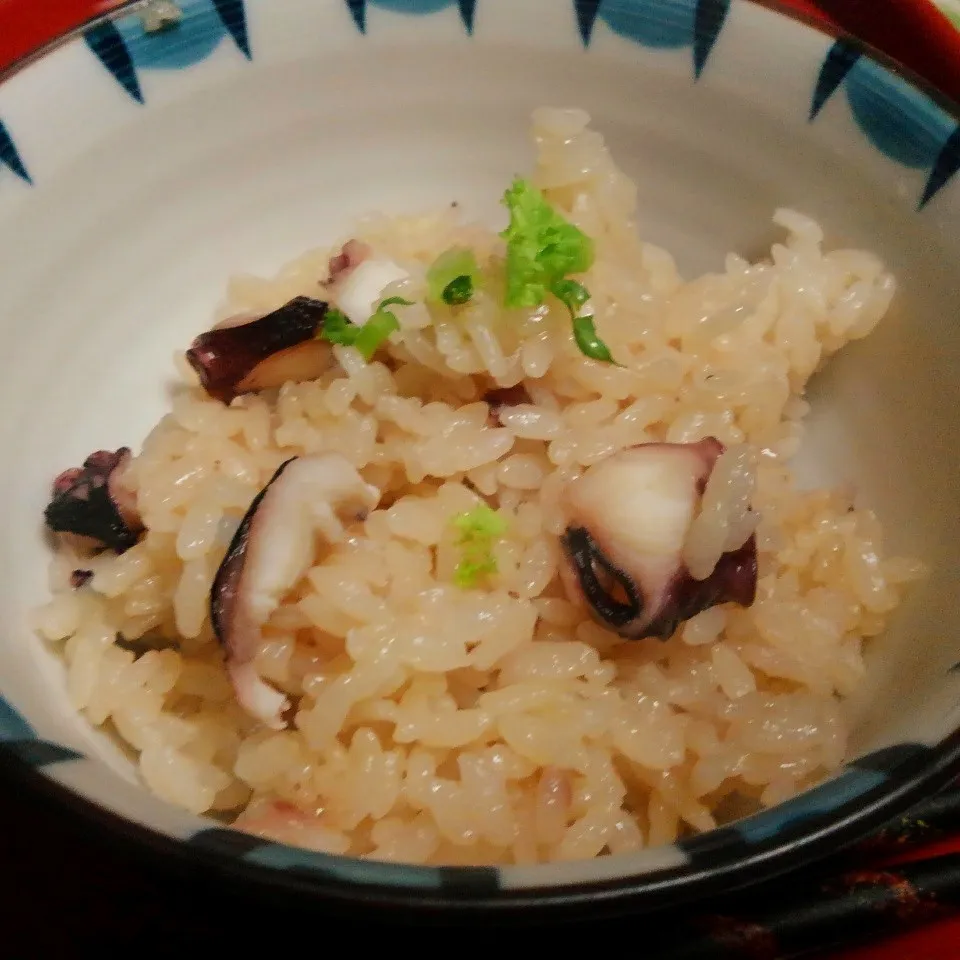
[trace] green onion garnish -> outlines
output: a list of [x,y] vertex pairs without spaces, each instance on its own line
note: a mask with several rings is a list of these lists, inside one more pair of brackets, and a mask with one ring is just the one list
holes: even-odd
[[481,274],[473,250],[454,247],[442,253],[427,271],[427,300],[435,302],[441,301],[449,305],[460,305],[469,301],[480,284]]
[[333,308],[326,313],[321,334],[322,338],[337,344],[355,347],[369,363],[377,350],[388,338],[390,334],[400,329],[400,325],[395,313],[386,308],[393,305],[412,305],[412,302],[401,297],[392,297],[381,301],[376,310],[363,325],[353,325],[340,310]]
[[457,515],[452,521],[459,534],[457,545],[461,550],[461,559],[455,570],[454,579],[456,584],[462,588],[474,587],[481,578],[497,572],[497,562],[493,552],[494,543],[507,531],[507,519],[486,505],[480,505],[470,511]]
[[444,303],[451,305],[461,305],[467,303],[472,298],[474,291],[474,285],[472,277],[468,274],[464,274],[450,281],[444,288],[441,296]]
[[510,224],[500,235],[507,241],[506,286],[506,307],[536,307],[543,303],[549,290],[566,275],[589,270],[594,258],[593,241],[577,227],[567,221],[551,207],[540,191],[527,181],[518,178],[505,193],[502,201],[510,212]]
[[609,363],[615,362],[609,349],[596,332],[593,315],[580,315],[580,309],[589,301],[590,293],[584,285],[573,279],[565,279],[553,284],[551,291],[570,311],[575,342],[582,353],[589,358],[599,361]]

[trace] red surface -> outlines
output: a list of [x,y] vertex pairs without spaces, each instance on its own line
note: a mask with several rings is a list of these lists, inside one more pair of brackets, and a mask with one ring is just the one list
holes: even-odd
[[891,938],[880,944],[867,945],[859,949],[851,950],[823,958],[823,960],[956,960],[960,955],[960,922],[955,920],[933,924],[910,933]]
[[[960,956],[960,916],[930,924],[916,930],[856,949],[842,951],[823,958],[821,960],[958,960]],[[882,862],[879,866],[889,866],[927,858],[932,858],[948,853],[960,853],[960,836],[932,844],[898,857],[894,857]]]
[[956,30],[947,18],[931,3],[921,0],[818,0],[819,7],[845,28],[906,65],[960,103],[960,44]]
[[[50,811],[39,809],[31,800],[0,796],[0,860],[8,866],[16,863],[17,891],[4,893],[4,947],[15,949],[20,937],[30,936],[33,956],[63,956],[68,944],[74,950],[83,944],[115,945],[128,937],[138,937],[179,915],[178,929],[195,944],[224,932],[221,924],[206,912],[202,921],[185,914],[186,904],[164,899],[174,895],[155,874],[132,855],[105,850],[97,837],[86,838],[77,824],[53,824]],[[780,0],[783,6],[829,20],[888,53],[960,102],[960,38],[947,19],[923,0]],[[47,41],[117,4],[117,0],[0,0],[0,69],[25,56]],[[953,960],[960,957],[960,918],[928,926],[878,945],[834,955],[830,960]],[[959,838],[913,854],[911,858],[960,850]],[[39,910],[51,920],[38,927]],[[51,877],[51,865],[58,863],[61,869]]]
[[28,54],[52,38],[71,30],[88,19],[117,4],[106,0],[0,0],[0,68]]

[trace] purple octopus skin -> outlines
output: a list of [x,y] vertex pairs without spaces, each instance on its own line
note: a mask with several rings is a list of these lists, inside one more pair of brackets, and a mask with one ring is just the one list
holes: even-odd
[[[586,603],[596,621],[627,639],[657,638],[668,640],[682,623],[715,605],[731,602],[748,608],[755,602],[758,572],[756,540],[752,535],[740,548],[722,554],[710,575],[701,581],[693,578],[682,561],[683,533],[662,543],[662,551],[643,556],[634,545],[624,540],[622,518],[603,525],[606,503],[585,507],[583,499],[568,505],[569,522],[560,540],[566,562],[562,574],[568,593]],[[627,451],[610,460],[621,472],[616,488],[610,486],[611,503],[630,477],[628,457],[648,465],[652,458],[671,458],[679,482],[664,491],[668,505],[688,499],[691,510],[702,495],[714,465],[724,447],[712,437],[694,444],[645,444]]]
[[278,386],[288,381],[301,381],[318,377],[329,366],[332,356],[330,345],[317,338],[328,310],[328,303],[300,295],[271,313],[257,319],[222,325],[197,336],[186,353],[186,358],[197,373],[203,387],[209,395],[227,404],[236,396]]
[[511,387],[491,389],[484,394],[482,399],[488,404],[489,410],[488,421],[490,426],[501,426],[500,415],[504,409],[522,404],[530,404],[532,401],[524,384],[520,383]]
[[252,663],[255,651],[250,639],[256,637],[258,630],[245,609],[243,585],[244,569],[255,525],[261,518],[260,510],[273,486],[297,459],[291,458],[280,465],[270,480],[254,499],[236,531],[213,580],[209,597],[210,620],[215,635],[225,655],[227,672],[239,703],[246,712],[277,730],[288,726],[290,701],[259,676]]
[[102,450],[89,455],[80,468],[71,468],[61,473],[54,481],[51,499],[44,513],[45,523],[55,533],[75,538],[79,546],[95,549],[112,549],[120,553],[134,546],[144,528],[137,509],[135,497],[120,484],[119,479],[131,457],[130,448],[123,447],[114,451]]
[[346,242],[342,247],[340,253],[331,257],[328,264],[329,278],[326,285],[331,288],[340,280],[344,278],[360,264],[371,256],[372,252],[368,245],[360,241],[353,239]]
[[[561,539],[565,551],[579,572],[582,589],[598,621],[628,639],[656,638],[667,641],[681,624],[713,606],[730,601],[747,608],[755,602],[757,578],[756,539],[752,535],[740,549],[723,554],[709,577],[702,581],[694,580],[684,566],[679,566],[675,578],[657,607],[641,628],[630,628],[643,614],[645,601],[641,592],[627,574],[608,562],[584,528],[569,528]],[[613,596],[596,575],[595,570],[599,565],[612,581],[618,582],[624,596],[622,600]]]
[[85,569],[76,569],[72,571],[70,578],[70,584],[73,589],[79,589],[88,583],[93,577],[93,571]]
[[351,521],[375,507],[381,492],[364,482],[354,467],[341,455],[330,453],[291,458],[282,464],[250,506],[233,537],[213,581],[210,593],[210,621],[226,657],[226,669],[239,703],[247,713],[276,730],[288,726],[291,703],[284,694],[261,678],[254,661],[263,637],[264,624],[312,563],[314,532],[306,518],[312,513],[327,543],[332,543],[346,534],[335,508]]
[[297,458],[292,458],[283,462],[268,482],[254,498],[236,530],[214,578],[209,595],[211,625],[218,641],[225,650],[230,651],[232,623],[239,598],[239,587],[254,519],[270,488]]

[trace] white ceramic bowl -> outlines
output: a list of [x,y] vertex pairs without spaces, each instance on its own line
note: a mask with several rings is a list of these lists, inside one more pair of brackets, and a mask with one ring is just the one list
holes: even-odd
[[[945,780],[960,756],[957,606],[959,561],[960,328],[953,317],[960,299],[960,136],[954,113],[850,44],[744,0],[184,0],[184,21],[175,33],[147,36],[135,11],[125,8],[9,73],[0,87],[0,439],[5,465],[0,482],[0,610],[0,733],[6,758],[31,765],[84,809],[105,812],[136,838],[255,882],[371,901],[434,907],[619,902],[647,907],[758,879],[853,840]],[[876,249],[901,279],[896,311],[869,340],[848,348],[816,383],[802,472],[817,481],[851,480],[885,519],[892,549],[923,557],[935,571],[911,596],[887,634],[871,645],[868,692],[855,704],[856,737],[848,766],[831,781],[773,810],[688,842],[635,855],[560,865],[467,870],[394,866],[310,853],[240,835],[166,805],[141,789],[127,759],[69,708],[60,662],[28,631],[27,614],[44,597],[47,554],[40,519],[51,476],[93,449],[138,441],[164,410],[171,355],[206,325],[228,275],[241,270],[268,273],[298,252],[335,238],[360,212],[407,211],[457,199],[471,215],[495,218],[502,185],[529,161],[526,128],[530,109],[545,104],[584,107],[639,186],[644,233],[677,253],[688,272],[718,266],[729,249],[752,254],[769,242],[769,213],[781,204],[801,208],[825,223],[830,240]]]

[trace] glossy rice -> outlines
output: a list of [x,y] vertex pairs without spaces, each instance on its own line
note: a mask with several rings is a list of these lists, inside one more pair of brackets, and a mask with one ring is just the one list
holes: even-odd
[[[396,309],[403,328],[369,365],[351,348],[335,347],[338,364],[320,379],[234,400],[229,408],[202,393],[181,358],[184,383],[127,474],[148,531],[132,550],[89,560],[62,549],[51,563],[52,600],[38,613],[37,630],[62,651],[74,708],[127,744],[146,786],[166,801],[275,839],[334,853],[430,864],[507,864],[587,858],[662,844],[791,796],[840,765],[848,741],[841,701],[864,680],[863,646],[880,631],[921,564],[882,555],[880,524],[846,489],[800,491],[789,466],[802,441],[806,381],[844,343],[868,335],[888,309],[896,283],[873,254],[855,250],[823,251],[820,227],[796,211],[775,212],[783,238],[759,264],[729,254],[724,272],[684,281],[669,254],[638,239],[634,191],[580,111],[539,110],[533,118],[539,159],[531,178],[560,212],[596,240],[596,263],[586,276],[601,335],[623,367],[589,361],[576,348],[565,309],[504,310],[501,296],[486,288],[457,317],[422,306],[425,268],[452,245],[502,257],[504,243],[489,227],[463,224],[454,208],[426,216],[371,219],[352,233],[411,271],[411,279],[388,290],[418,303]],[[561,490],[572,478],[620,450],[651,441],[687,442],[710,436],[726,444],[684,548],[689,569],[709,572],[721,553],[756,530],[761,572],[753,607],[717,606],[688,621],[670,640],[621,641],[568,599],[558,578]],[[319,541],[314,565],[269,621],[256,666],[297,704],[294,726],[280,733],[263,728],[237,707],[207,615],[210,584],[240,518],[282,461],[320,451],[338,451],[383,493],[381,504],[332,549]],[[298,294],[317,295],[332,250],[306,253],[270,280],[244,276],[231,280],[221,317],[270,311]],[[453,584],[459,553],[451,518],[485,501],[510,519],[496,553],[498,572],[476,590]],[[491,425],[485,392],[524,382],[531,402],[507,407]],[[78,566],[95,571],[87,587],[71,590],[69,573]]]

